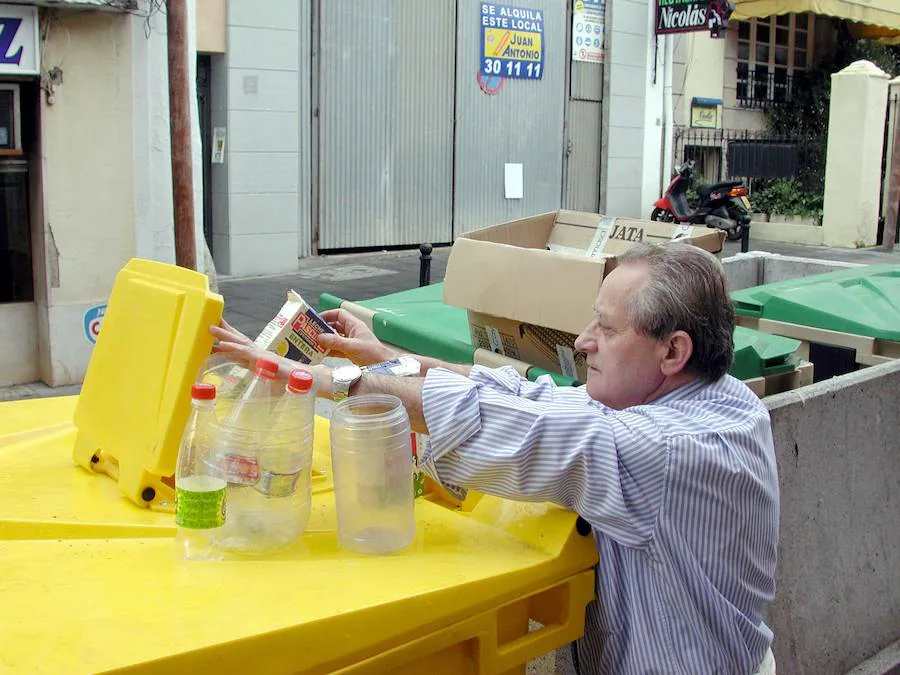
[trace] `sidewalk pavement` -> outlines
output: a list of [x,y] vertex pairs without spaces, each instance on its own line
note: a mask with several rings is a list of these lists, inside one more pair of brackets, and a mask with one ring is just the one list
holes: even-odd
[[[286,275],[238,278],[222,276],[218,277],[219,289],[225,300],[224,318],[232,325],[252,338],[256,337],[284,303],[287,290],[294,289],[313,307],[318,307],[320,293],[327,292],[346,300],[359,301],[415,288],[419,282],[419,252],[411,250],[326,256],[301,260],[299,272]],[[789,256],[869,264],[900,264],[900,248],[888,255],[879,249],[839,249],[826,247],[785,244],[751,240],[751,251],[764,251]],[[0,388],[0,401],[58,395],[76,394],[81,388],[77,385],[52,389],[40,383]],[[451,246],[435,248],[432,254],[431,283],[443,281]],[[722,257],[734,255],[740,251],[739,242],[727,242]]]

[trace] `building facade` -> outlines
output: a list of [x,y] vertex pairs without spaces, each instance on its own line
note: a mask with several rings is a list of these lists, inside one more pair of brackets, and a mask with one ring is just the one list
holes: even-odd
[[[655,5],[651,0],[531,0],[516,6],[473,0],[266,0],[194,0],[190,6],[195,204],[198,250],[208,243],[218,273],[237,276],[292,272],[311,254],[445,243],[472,229],[563,207],[633,217],[645,215],[660,189],[666,133],[673,121],[665,103],[665,82],[671,81],[672,59],[653,33]],[[6,157],[0,116],[0,162],[5,162],[7,224],[0,294],[0,329],[9,348],[0,358],[0,385],[41,380],[53,386],[81,382],[117,271],[132,256],[174,262],[165,21],[159,0],[50,0],[0,5],[0,17],[23,11],[32,21],[12,46],[35,54],[36,63],[27,71],[0,63],[0,98],[19,102],[21,149]]]

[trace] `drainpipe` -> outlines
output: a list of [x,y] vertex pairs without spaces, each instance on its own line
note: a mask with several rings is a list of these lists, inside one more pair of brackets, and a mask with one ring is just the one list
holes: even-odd
[[196,255],[194,222],[191,127],[187,41],[187,13],[186,0],[167,0],[166,8],[171,155],[176,264],[189,269],[196,269]]

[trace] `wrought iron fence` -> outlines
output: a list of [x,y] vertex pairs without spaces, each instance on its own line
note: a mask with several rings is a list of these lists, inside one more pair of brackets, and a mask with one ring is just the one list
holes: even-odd
[[769,131],[759,131],[676,127],[674,137],[674,162],[676,166],[688,160],[695,160],[696,181],[707,183],[736,178],[753,179],[795,178],[807,189],[815,191],[824,188],[825,156],[825,138],[809,136],[773,134]]
[[789,103],[793,96],[794,92],[799,91],[808,86],[809,82],[808,74],[804,71],[799,71],[789,75],[786,69],[779,68],[772,72],[765,70],[746,70],[746,64],[741,64],[738,68],[736,88],[736,95],[738,106],[746,108],[768,108]]

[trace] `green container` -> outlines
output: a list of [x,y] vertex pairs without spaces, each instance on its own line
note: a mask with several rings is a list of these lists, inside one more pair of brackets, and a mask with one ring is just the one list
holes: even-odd
[[875,265],[850,269],[744,289],[732,293],[737,314],[760,318],[892,341],[900,341],[900,265]]
[[[374,312],[373,329],[379,339],[412,352],[455,363],[470,364],[474,362],[475,349],[471,342],[466,310],[442,304],[443,283],[431,285],[356,303]],[[731,374],[742,380],[784,372],[796,368],[797,360],[794,354],[800,343],[796,340],[767,334],[737,326],[734,334],[735,356]],[[528,371],[528,379],[534,381],[541,375],[549,374],[558,385],[566,386],[579,383],[558,373],[533,366]],[[320,296],[319,311],[339,307],[345,301],[335,296],[324,293]]]
[[729,373],[740,380],[772,375],[792,370],[797,367],[799,360],[794,354],[800,345],[800,341],[737,326],[734,333],[734,360]]
[[[374,312],[372,323],[373,331],[379,339],[412,352],[454,363],[473,364],[475,348],[471,344],[466,311],[460,308],[444,305],[442,301],[443,284],[434,284],[355,303]],[[319,311],[340,307],[344,300],[324,292],[320,297]]]

